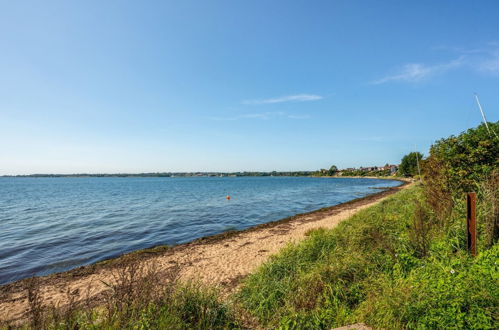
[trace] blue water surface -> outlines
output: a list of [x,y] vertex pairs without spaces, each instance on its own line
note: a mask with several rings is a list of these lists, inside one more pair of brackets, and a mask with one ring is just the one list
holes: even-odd
[[[136,250],[162,244],[170,245],[188,242],[200,237],[235,229],[244,229],[255,225],[277,220],[296,214],[334,205],[377,192],[373,187],[397,186],[401,182],[389,180],[345,178],[275,177],[202,177],[180,178],[126,178],[112,177],[104,178],[0,178],[0,284],[32,276],[64,271]],[[231,196],[231,200],[226,199],[227,194]]]

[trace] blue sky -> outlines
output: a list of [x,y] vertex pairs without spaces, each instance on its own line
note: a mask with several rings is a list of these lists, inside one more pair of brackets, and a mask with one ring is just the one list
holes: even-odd
[[472,94],[478,93],[490,122],[499,119],[499,1],[115,1],[0,1],[0,174],[109,172],[284,170],[314,170],[334,164],[340,167],[379,165],[398,162],[402,156],[416,148],[426,154],[431,142],[480,124],[481,119]]

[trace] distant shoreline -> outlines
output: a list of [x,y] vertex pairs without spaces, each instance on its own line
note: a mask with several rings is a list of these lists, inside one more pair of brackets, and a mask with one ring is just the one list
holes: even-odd
[[4,175],[0,176],[4,178],[68,178],[76,177],[74,178],[89,177],[257,177],[280,176],[305,177],[312,177],[313,171],[292,171],[288,172],[282,171],[284,172],[179,172],[145,173],[134,173],[100,174],[87,174],[83,173],[71,174],[38,174],[16,175]]
[[310,174],[304,174],[308,172],[303,171],[303,172],[239,172],[223,173],[193,172],[171,173],[154,173],[132,174],[40,174],[18,175],[1,175],[0,178],[108,178],[112,177],[125,178],[171,178],[186,177],[190,178],[203,177],[283,177],[300,177],[323,178],[356,178],[383,179],[404,181],[408,178],[389,176],[324,176],[312,175],[316,172],[310,172]]

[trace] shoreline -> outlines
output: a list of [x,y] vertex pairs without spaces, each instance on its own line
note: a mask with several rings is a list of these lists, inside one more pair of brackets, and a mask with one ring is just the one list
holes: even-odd
[[405,182],[412,182],[411,178],[398,177],[388,176],[315,176],[313,177],[322,178],[357,178],[374,179],[389,180]]
[[[326,210],[335,207],[343,205],[347,205],[352,202],[359,201],[372,195],[378,193],[370,193],[369,195],[357,198],[338,204],[332,206],[328,206],[307,212],[299,213],[283,218],[259,224],[243,229],[237,229],[229,230],[216,234],[209,235],[196,238],[188,242],[170,245],[164,244],[159,244],[120,254],[113,255],[104,259],[70,269],[56,272],[44,275],[37,275],[19,279],[6,283],[0,285],[0,300],[1,298],[1,291],[3,287],[32,278],[47,278],[61,274],[65,274],[85,268],[92,268],[95,266],[107,263],[113,263],[117,261],[121,258],[127,258],[132,255],[139,254],[153,254],[160,252],[179,246],[186,245],[200,241],[211,241],[226,238],[233,234],[241,233],[268,227],[291,220],[299,216],[303,216],[312,214]],[[379,179],[402,182],[400,186],[390,187],[383,186],[378,188],[374,187],[370,187],[371,189],[380,191],[380,192],[403,186],[405,184],[412,182],[410,179],[403,178],[381,177],[374,177],[350,176],[346,177],[334,176],[317,176],[313,178],[329,178],[334,179],[351,178]],[[27,178],[39,178],[31,176]]]
[[[46,304],[65,305],[65,293],[68,289],[72,292],[81,292],[80,299],[86,290],[97,304],[107,287],[101,283],[112,278],[112,272],[135,262],[147,263],[152,262],[162,270],[167,270],[178,267],[181,279],[196,279],[211,285],[219,286],[223,291],[232,292],[242,279],[272,255],[291,242],[296,242],[304,238],[306,231],[322,227],[331,228],[361,209],[372,205],[409,185],[409,180],[391,179],[402,182],[400,186],[394,187],[340,204],[262,224],[242,230],[235,230],[200,238],[188,243],[171,246],[157,246],[128,253],[118,257],[101,261],[94,264],[79,267],[68,271],[35,278],[39,282]],[[26,287],[31,278],[27,278],[0,286],[0,321],[18,321],[26,318],[28,308],[27,304]]]

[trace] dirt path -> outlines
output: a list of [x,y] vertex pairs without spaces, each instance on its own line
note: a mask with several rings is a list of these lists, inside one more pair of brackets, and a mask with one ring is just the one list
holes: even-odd
[[[220,286],[226,292],[234,291],[241,279],[252,272],[267,259],[289,243],[302,240],[309,230],[319,228],[332,228],[358,211],[373,205],[402,188],[405,185],[332,207],[257,226],[244,231],[231,232],[205,238],[190,243],[169,248],[144,250],[105,262],[83,267],[70,271],[40,278],[40,287],[44,304],[65,305],[67,298],[66,291],[75,292],[81,300],[88,296],[98,298],[107,288],[103,282],[112,281],[112,272],[118,267],[122,267],[132,260],[143,262],[152,262],[161,270],[178,267],[181,279],[198,279],[208,284]],[[28,309],[26,279],[0,287],[0,321],[12,321],[25,319]]]

